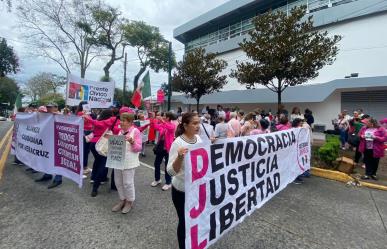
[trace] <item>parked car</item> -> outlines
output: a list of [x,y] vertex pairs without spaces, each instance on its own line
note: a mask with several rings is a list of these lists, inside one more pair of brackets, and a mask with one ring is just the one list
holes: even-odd
[[7,118],[0,116],[0,121],[7,121]]

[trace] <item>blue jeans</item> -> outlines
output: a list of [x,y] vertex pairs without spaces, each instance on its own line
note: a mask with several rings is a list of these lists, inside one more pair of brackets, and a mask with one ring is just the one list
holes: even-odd
[[342,147],[344,147],[348,139],[348,134],[346,130],[342,128],[341,130],[340,128],[340,139]]

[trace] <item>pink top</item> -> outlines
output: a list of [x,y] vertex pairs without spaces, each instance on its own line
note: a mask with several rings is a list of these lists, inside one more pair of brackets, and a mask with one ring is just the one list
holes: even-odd
[[93,132],[94,136],[91,140],[90,142],[95,143],[96,143],[106,130],[110,128],[114,122],[116,118],[117,117],[112,117],[108,119],[99,121],[99,120],[88,119],[88,117],[85,117],[94,125],[94,129]]
[[136,153],[141,152],[142,148],[142,138],[141,133],[136,127],[132,125],[127,131],[125,131],[122,129],[120,130],[118,134],[121,135],[125,134],[126,133],[125,137],[129,138],[132,133],[133,129],[134,130],[133,135],[134,142],[135,143],[131,144],[131,151]]
[[282,124],[277,124],[276,127],[277,130],[280,131],[291,129],[291,124],[289,123],[285,124],[286,125]]
[[[88,119],[84,119],[84,130],[88,131],[92,131],[93,130],[93,126],[92,122]],[[81,116],[81,118],[84,114],[83,112],[79,112],[78,111],[77,116]],[[88,114],[87,116],[91,119],[92,119]]]
[[159,124],[157,121],[156,119],[155,121],[151,123],[151,127],[154,127],[155,130],[159,131],[159,141],[162,136],[165,136],[164,142],[165,140],[164,146],[167,152],[169,153],[169,151],[174,140],[175,136],[176,125],[174,123],[170,122],[159,121],[161,122]]
[[[373,157],[375,158],[379,158],[384,157],[384,144],[386,133],[385,129],[382,127],[380,127],[374,132],[373,137]],[[366,140],[364,137],[365,133],[368,128],[364,125],[359,132],[360,142],[359,147],[359,151],[363,153],[366,149]]]
[[235,137],[240,135],[241,131],[241,127],[240,123],[237,119],[233,118],[228,122],[229,126],[228,137]]

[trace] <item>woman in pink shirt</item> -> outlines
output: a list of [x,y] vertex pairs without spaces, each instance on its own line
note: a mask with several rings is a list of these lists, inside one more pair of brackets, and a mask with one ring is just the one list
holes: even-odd
[[366,167],[364,176],[362,176],[362,179],[370,179],[377,180],[376,174],[378,167],[380,158],[384,157],[384,144],[386,133],[385,129],[378,124],[377,120],[372,118],[365,124],[367,125],[362,127],[359,133],[360,141],[359,147],[359,151],[363,153],[364,157],[363,161],[364,161]]
[[97,196],[98,192],[98,189],[102,182],[106,182],[107,180],[108,168],[107,170],[106,165],[107,157],[100,155],[96,150],[95,146],[98,141],[107,129],[111,129],[116,125],[114,124],[118,121],[118,117],[112,117],[113,114],[111,110],[105,108],[101,113],[97,120],[92,120],[89,116],[85,115],[84,118],[89,120],[93,124],[94,128],[94,136],[90,142],[90,148],[95,160],[94,160],[92,173],[91,178],[91,182],[93,183],[93,187],[91,195],[93,197]]
[[157,117],[157,119],[151,123],[151,128],[153,128],[159,132],[158,142],[154,148],[155,158],[154,164],[155,168],[155,180],[150,184],[153,188],[161,183],[160,176],[160,167],[164,158],[165,164],[165,184],[161,189],[165,191],[171,188],[171,176],[167,173],[166,168],[168,164],[169,154],[170,149],[175,137],[175,133],[176,127],[175,123],[172,121],[176,120],[176,116],[172,112],[167,112],[161,117]]
[[280,123],[276,125],[276,127],[277,131],[281,131],[286,130],[292,128],[292,126],[289,121],[287,117],[284,115],[283,114],[280,118],[279,122]]
[[119,135],[124,135],[126,142],[126,151],[123,169],[114,169],[114,180],[116,185],[120,200],[112,209],[113,212],[117,212],[120,211],[124,214],[128,213],[131,209],[133,207],[133,203],[135,199],[135,193],[134,178],[135,170],[140,164],[139,158],[139,154],[142,148],[142,139],[141,132],[134,126],[133,122],[134,118],[134,114],[124,113],[120,114],[121,124],[121,130],[119,131]]

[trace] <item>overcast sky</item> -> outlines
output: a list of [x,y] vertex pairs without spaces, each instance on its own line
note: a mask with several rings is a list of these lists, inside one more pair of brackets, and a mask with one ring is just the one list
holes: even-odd
[[[228,1],[226,0],[133,0],[129,1],[125,0],[105,0],[108,4],[119,7],[125,17],[134,20],[142,20],[151,25],[157,26],[166,39],[172,40],[174,50],[179,61],[182,58],[184,45],[173,38],[173,29],[219,5]],[[4,5],[0,4],[0,37],[6,38],[9,45],[13,46],[20,60],[21,70],[15,77],[20,84],[22,84],[34,75],[40,72],[50,72],[65,75],[64,71],[55,63],[46,59],[34,57],[29,54],[27,46],[19,36],[19,31],[17,27],[17,20],[14,11],[10,13],[5,11]],[[128,49],[128,63],[127,74],[129,87],[131,88],[134,76],[139,69],[138,61],[135,61],[136,57],[135,51]],[[103,74],[103,69],[104,63],[101,61],[93,63],[86,73],[86,78],[93,80],[98,80]],[[117,61],[110,70],[112,78],[116,81],[116,86],[122,88],[123,78],[123,62]],[[156,73],[151,71],[151,78],[152,90],[156,91],[163,82],[167,82],[167,73]],[[13,0],[14,8],[17,4],[17,0]]]

